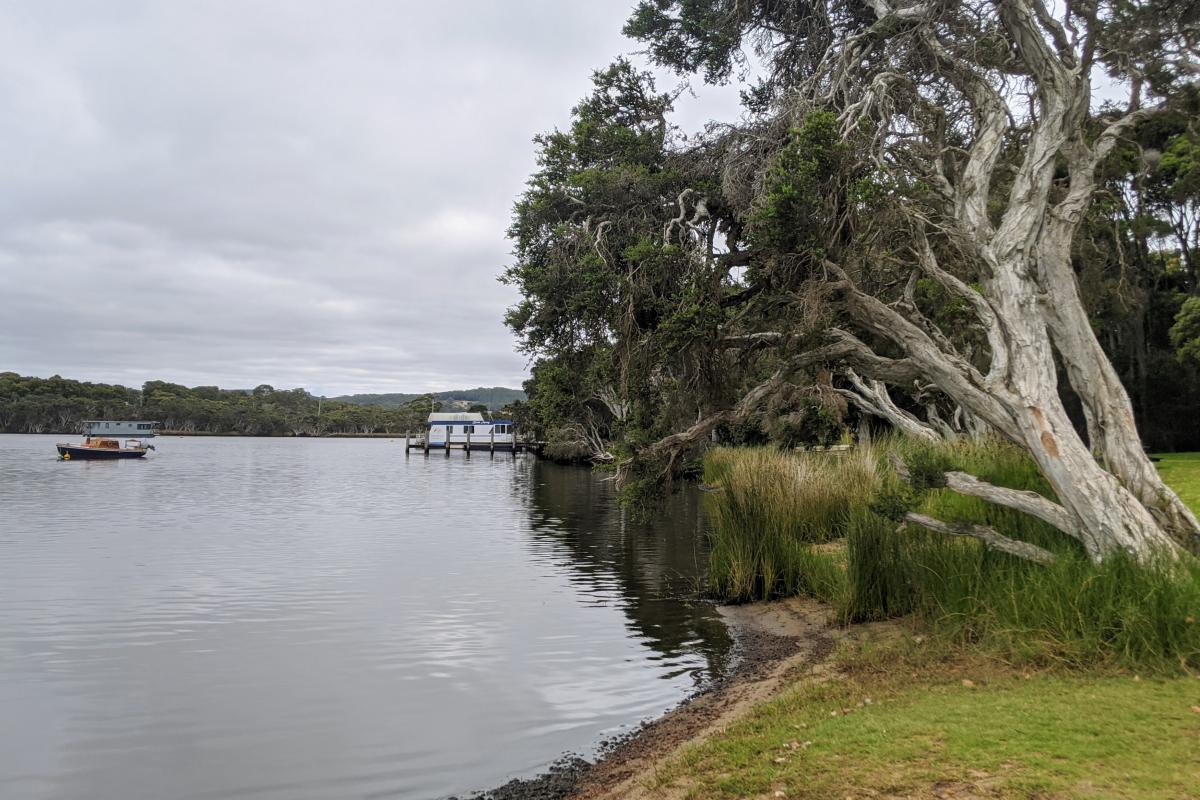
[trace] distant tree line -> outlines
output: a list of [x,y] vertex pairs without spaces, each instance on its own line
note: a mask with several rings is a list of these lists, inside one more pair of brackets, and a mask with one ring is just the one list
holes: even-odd
[[525,391],[503,387],[477,387],[472,389],[454,390],[430,393],[426,395],[401,393],[367,394],[357,394],[341,396],[332,399],[363,405],[375,405],[389,407],[400,407],[426,396],[447,404],[464,404],[472,406],[482,406],[487,410],[496,411],[512,403],[525,400]]
[[429,413],[441,409],[442,402],[429,395],[417,395],[400,406],[385,407],[318,398],[302,389],[279,390],[264,384],[250,390],[231,390],[210,386],[189,387],[161,381],[147,381],[140,390],[117,385],[85,382],[55,376],[48,378],[26,377],[12,372],[0,372],[0,433],[78,433],[83,419],[145,419],[160,422],[164,430],[193,433],[281,436],[399,434],[421,430]]

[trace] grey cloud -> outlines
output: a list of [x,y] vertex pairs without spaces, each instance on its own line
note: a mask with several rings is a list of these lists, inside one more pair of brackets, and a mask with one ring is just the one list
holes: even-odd
[[[444,4],[299,0],[173,3],[114,0],[103,2],[0,2],[0,153],[0,369],[138,384],[153,377],[193,384],[304,386],[321,393],[431,389],[480,384],[519,384],[526,367],[500,320],[516,297],[494,279],[509,257],[505,233],[510,205],[533,166],[532,135],[566,123],[570,107],[587,89],[590,72],[631,46],[618,35],[630,0],[572,3],[533,0]],[[682,118],[697,127],[714,103],[728,113],[730,91],[690,103]]]

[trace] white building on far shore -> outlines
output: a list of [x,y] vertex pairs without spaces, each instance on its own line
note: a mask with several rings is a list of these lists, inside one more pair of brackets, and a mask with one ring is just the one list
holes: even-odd
[[493,444],[498,448],[510,449],[514,443],[514,427],[511,420],[486,420],[482,414],[477,412],[434,412],[428,416],[426,436],[430,448],[446,447],[448,441],[452,447],[465,446],[469,442],[472,449],[489,449]]

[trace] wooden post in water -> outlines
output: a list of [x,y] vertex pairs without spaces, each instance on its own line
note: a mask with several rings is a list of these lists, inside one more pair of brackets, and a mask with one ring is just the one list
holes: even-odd
[[492,456],[494,456],[495,446],[495,424],[493,423],[490,427],[489,451]]
[[473,428],[473,425],[464,426],[466,435],[465,452],[466,457],[470,457],[471,447],[471,436]]
[[450,453],[453,425],[445,425],[445,456],[449,457]]
[[407,458],[409,456],[410,444],[410,432],[406,430],[405,439],[405,454]]
[[429,454],[430,426],[427,426],[423,438],[423,451],[426,458]]
[[515,458],[517,453],[517,447],[518,437],[516,424],[511,427],[511,449],[512,457]]

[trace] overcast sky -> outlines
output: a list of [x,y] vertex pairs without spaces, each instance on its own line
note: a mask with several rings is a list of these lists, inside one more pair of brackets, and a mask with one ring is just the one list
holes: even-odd
[[[194,385],[305,387],[319,394],[519,385],[527,369],[501,319],[516,294],[496,281],[512,247],[504,237],[511,205],[534,166],[533,134],[568,124],[570,107],[588,91],[590,72],[637,48],[619,33],[633,0],[507,0],[448,3],[251,0],[220,2],[0,0],[0,370],[138,385],[152,377]],[[679,122],[690,130],[735,108],[733,89],[681,101]]]

